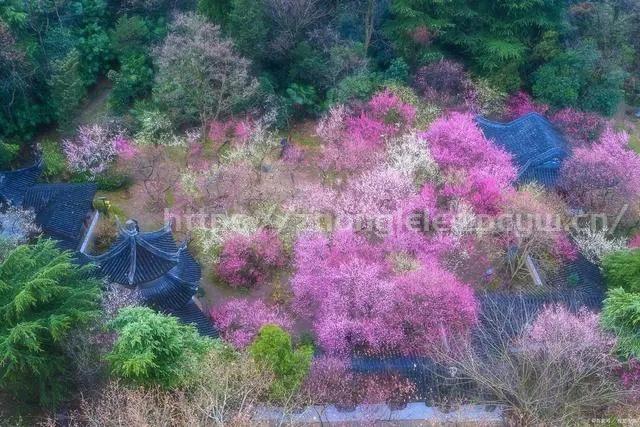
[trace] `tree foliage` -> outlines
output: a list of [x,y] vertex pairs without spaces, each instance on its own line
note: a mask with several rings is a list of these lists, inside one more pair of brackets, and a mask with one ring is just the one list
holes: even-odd
[[617,288],[622,288],[629,292],[640,293],[640,250],[623,250],[611,253],[604,257],[602,264],[603,269],[607,285],[610,289]]
[[158,102],[167,108],[177,123],[199,123],[204,133],[207,122],[232,113],[235,106],[253,94],[256,89],[256,82],[249,75],[249,61],[236,54],[231,41],[222,37],[219,27],[212,25],[196,14],[188,13],[176,17],[163,44],[156,53],[157,74],[154,95]]
[[273,372],[275,380],[271,387],[270,392],[273,399],[285,401],[291,397],[299,388],[309,369],[313,355],[313,348],[307,344],[294,348],[289,334],[276,325],[265,325],[260,331],[254,342],[249,348],[249,352],[257,362]]
[[53,240],[40,240],[34,246],[21,245],[9,253],[0,266],[0,365],[0,385],[4,391],[13,393],[24,399],[37,399],[43,404],[55,404],[66,394],[68,383],[65,374],[69,367],[61,345],[73,329],[91,321],[99,314],[98,305],[100,291],[98,282],[89,275],[90,267],[79,267],[74,263],[71,253],[58,250]]
[[110,326],[118,335],[112,351],[106,357],[110,364],[113,375],[135,384],[147,386],[156,385],[169,388],[187,383],[196,371],[198,365],[213,343],[207,338],[201,337],[193,326],[180,324],[177,318],[169,315],[159,314],[146,307],[123,308]]

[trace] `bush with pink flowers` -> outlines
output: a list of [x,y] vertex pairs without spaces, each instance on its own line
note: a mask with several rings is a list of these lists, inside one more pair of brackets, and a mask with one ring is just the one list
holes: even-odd
[[523,91],[519,91],[508,98],[506,105],[506,120],[514,120],[526,114],[534,112],[545,115],[549,109],[548,105],[536,102],[532,98],[529,94]]
[[94,176],[106,170],[115,159],[118,153],[117,150],[116,142],[121,139],[121,135],[115,135],[107,128],[96,124],[89,126],[79,126],[75,138],[63,140],[63,150],[67,160],[70,170],[77,172],[84,172]]
[[623,224],[627,226],[635,223],[637,214],[640,204],[640,156],[628,147],[628,135],[607,129],[596,143],[590,146],[576,148],[570,158],[564,162],[561,170],[560,181],[560,186],[569,204],[595,214],[605,214],[612,220],[620,216]]
[[607,125],[606,119],[596,113],[579,111],[571,108],[565,108],[554,113],[550,118],[551,122],[560,128],[571,145],[575,146],[588,145],[597,141],[605,130]]
[[250,288],[262,284],[268,280],[275,269],[283,267],[286,263],[286,259],[281,241],[275,232],[263,229],[252,235],[234,234],[226,238],[222,245],[216,272],[219,277],[231,286],[237,288]]
[[229,342],[237,348],[246,348],[253,340],[264,325],[271,324],[276,325],[290,332],[293,326],[293,322],[287,313],[277,307],[268,306],[262,300],[251,301],[244,299],[230,299],[221,306],[213,308],[210,312],[210,315],[216,328],[220,331],[222,338]]

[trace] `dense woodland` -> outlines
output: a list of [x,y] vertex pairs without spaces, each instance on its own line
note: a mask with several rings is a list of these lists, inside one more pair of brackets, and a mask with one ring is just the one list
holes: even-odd
[[[138,292],[110,283],[95,265],[78,263],[76,251],[62,251],[38,225],[38,212],[3,203],[0,219],[0,425],[253,425],[261,406],[278,406],[287,416],[310,404],[333,404],[346,411],[366,402],[400,405],[416,400],[447,408],[478,402],[504,405],[506,421],[524,425],[553,425],[636,418],[640,411],[640,121],[640,5],[636,0],[189,0],[0,0],[0,171],[14,170],[42,161],[43,182],[95,183],[99,192],[92,205],[100,214],[91,250],[101,254],[115,242],[117,220],[135,219],[148,231],[171,219],[175,236],[185,240],[204,272],[196,298],[221,337],[202,337],[193,326],[144,305]],[[511,152],[482,133],[477,116],[505,123],[530,116],[548,122],[568,147],[553,186],[521,181],[522,169]],[[447,386],[428,389],[402,371],[363,372],[352,368],[357,358],[427,360],[442,368],[437,375]],[[602,298],[589,307],[573,296],[588,286],[581,276],[563,272],[583,261],[602,274]],[[500,301],[518,295],[534,295],[545,303],[510,310]],[[556,228],[523,232],[521,218],[553,218]],[[600,228],[576,222],[582,214],[608,219]],[[531,264],[549,286],[537,289]],[[450,384],[463,379],[468,386],[464,392]]]

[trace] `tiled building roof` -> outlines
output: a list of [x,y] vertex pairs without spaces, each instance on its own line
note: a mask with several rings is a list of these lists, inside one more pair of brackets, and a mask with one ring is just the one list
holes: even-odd
[[141,232],[136,221],[128,220],[124,227],[119,227],[119,237],[108,251],[100,255],[95,256],[84,254],[86,261],[92,262],[100,266],[101,273],[114,282],[124,286],[137,288],[145,305],[180,318],[185,323],[194,323],[199,331],[207,336],[218,337],[217,332],[209,320],[195,303],[193,297],[197,291],[201,275],[201,267],[188,251],[185,244],[178,246],[173,238],[169,224],[160,230],[149,232]]
[[94,183],[80,183],[78,184],[37,184],[28,189],[23,200],[23,208],[35,210],[36,216],[36,222],[42,229],[45,234],[66,244],[71,249],[76,249],[82,239],[84,224],[88,214],[92,211],[92,204],[97,189]]
[[39,162],[32,166],[12,171],[0,172],[0,203],[9,204],[26,209],[32,209],[36,214],[35,222],[42,230],[45,235],[56,240],[63,249],[76,250],[82,239],[85,219],[92,210],[92,205],[96,190],[96,185],[91,183],[77,184],[36,184],[42,172],[42,163]]
[[537,113],[530,113],[508,123],[500,123],[478,116],[476,122],[483,132],[485,137],[512,154],[518,170],[518,183],[524,183],[536,181],[546,186],[555,186],[558,171],[562,162],[569,154],[567,146],[560,132],[543,116]]
[[37,183],[42,171],[42,165],[40,162],[32,166],[12,171],[8,171],[0,172],[0,203],[6,204],[10,204],[14,206],[21,206],[24,196],[29,189]]

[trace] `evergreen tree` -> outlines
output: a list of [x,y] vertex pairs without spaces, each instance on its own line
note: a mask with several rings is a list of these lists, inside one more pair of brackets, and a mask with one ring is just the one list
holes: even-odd
[[640,293],[640,250],[634,250],[630,251],[623,251],[610,254],[603,259],[603,268],[607,285],[610,289],[620,287],[628,291]]
[[99,314],[98,303],[100,293],[99,282],[89,274],[91,266],[79,267],[74,263],[70,252],[61,252],[52,240],[40,240],[34,246],[22,245],[10,252],[0,266],[0,387],[22,398],[37,399],[44,405],[53,405],[63,397],[67,381],[65,374],[69,365],[61,345],[73,329],[89,322]]
[[184,384],[193,376],[199,363],[211,347],[212,341],[199,335],[194,326],[181,324],[175,317],[157,313],[146,307],[132,307],[121,310],[115,320],[110,325],[119,335],[112,351],[107,357],[114,375],[138,385],[159,385],[169,388]]

